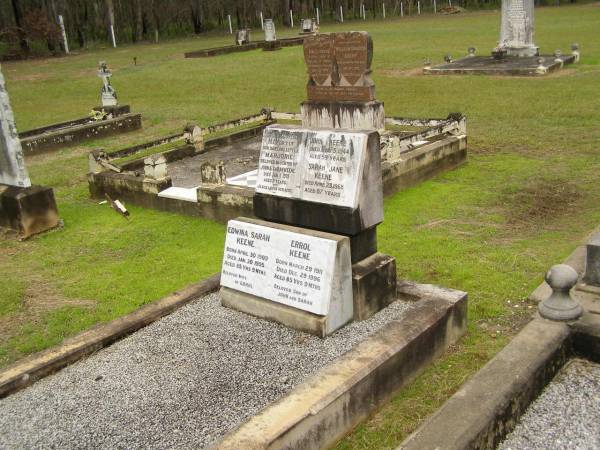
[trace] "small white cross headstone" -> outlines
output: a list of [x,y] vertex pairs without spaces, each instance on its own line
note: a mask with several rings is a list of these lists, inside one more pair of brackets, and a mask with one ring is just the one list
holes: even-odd
[[112,74],[105,61],[101,61],[99,64],[98,75],[103,81],[103,85],[101,89],[101,96],[102,106],[115,106],[118,104],[116,92],[110,83],[110,78]]

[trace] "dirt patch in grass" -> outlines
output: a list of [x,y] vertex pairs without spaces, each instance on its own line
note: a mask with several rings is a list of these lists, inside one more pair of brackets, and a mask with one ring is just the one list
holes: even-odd
[[502,203],[506,210],[507,226],[512,229],[535,228],[545,225],[572,213],[583,195],[578,186],[571,181],[556,179],[538,179],[530,182],[519,191],[507,193],[503,196]]
[[65,297],[57,288],[40,277],[29,280],[27,288],[24,293],[19,310],[0,318],[0,343],[5,342],[13,336],[17,334],[19,329],[27,323],[38,322],[43,315],[52,310],[67,306],[75,306],[87,308],[93,308],[96,304],[95,300],[75,299]]
[[408,69],[404,70],[392,69],[383,69],[378,71],[378,74],[382,76],[394,78],[395,77],[407,77],[420,76],[424,76],[422,66],[417,68]]
[[11,80],[12,82],[21,81],[31,81],[33,82],[42,81],[46,80],[50,78],[48,74],[40,73],[34,73],[30,74],[23,74],[15,75],[11,76]]

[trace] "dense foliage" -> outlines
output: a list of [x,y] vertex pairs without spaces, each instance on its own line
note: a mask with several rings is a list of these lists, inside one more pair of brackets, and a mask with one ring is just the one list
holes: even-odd
[[[232,18],[232,28],[251,27],[260,27],[260,13],[265,18],[272,18],[281,25],[290,26],[290,10],[295,18],[295,25],[299,25],[301,18],[315,17],[317,8],[323,21],[340,21],[340,6],[345,20],[359,19],[363,6],[367,17],[382,17],[384,8],[388,16],[399,16],[402,8],[404,14],[416,14],[418,0],[8,0],[0,2],[0,56],[5,58],[54,53],[61,51],[62,42],[57,17],[63,15],[71,48],[86,47],[96,42],[108,42],[112,23],[117,42],[133,42],[202,33],[215,29],[228,30],[228,15]],[[438,8],[453,5],[471,9],[480,8],[498,8],[501,0],[421,0],[421,12],[431,12],[435,1]],[[536,0],[538,4],[555,3],[561,0]]]

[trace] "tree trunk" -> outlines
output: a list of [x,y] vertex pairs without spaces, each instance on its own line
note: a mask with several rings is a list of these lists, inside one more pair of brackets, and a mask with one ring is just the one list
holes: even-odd
[[135,41],[138,42],[143,39],[143,32],[144,28],[143,17],[142,0],[134,0],[135,16]]
[[20,44],[21,50],[26,54],[28,54],[30,49],[28,42],[26,38],[25,30],[23,28],[23,17],[21,8],[20,4],[20,0],[12,0],[12,7],[16,26]]
[[201,0],[191,0],[190,3],[191,18],[194,31],[195,34],[201,34],[204,30],[204,22],[203,17],[202,4]]

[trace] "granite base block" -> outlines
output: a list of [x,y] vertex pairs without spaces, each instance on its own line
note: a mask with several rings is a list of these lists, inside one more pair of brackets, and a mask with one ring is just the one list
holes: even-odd
[[589,286],[600,287],[600,237],[595,237],[587,243],[586,250],[586,263],[585,272],[583,278],[583,282]]
[[332,333],[336,329],[332,329],[329,316],[321,316],[262,298],[246,293],[225,287],[221,287],[220,294],[222,306],[237,310],[250,315],[279,323],[285,326],[311,334],[322,338]]
[[376,253],[352,266],[353,280],[354,320],[364,320],[383,309],[396,300],[397,279],[395,258],[381,253]]
[[372,228],[365,230],[358,234],[350,237],[351,259],[352,265],[376,253],[377,251],[377,236],[376,227],[372,227]]
[[31,236],[48,230],[57,227],[60,221],[57,206],[52,188],[40,186],[33,186],[26,188],[11,186],[0,184],[0,227],[11,229],[18,233],[18,239],[25,239]]
[[253,199],[254,215],[264,220],[301,227],[350,236],[354,236],[367,229],[374,227],[383,221],[383,214],[374,214],[368,218],[360,207],[356,209],[333,206],[328,204],[311,202],[256,193]]
[[364,102],[328,102],[306,101],[301,104],[302,126],[312,128],[327,128],[357,130],[385,130],[385,115],[383,102],[376,101]]
[[[396,267],[395,258],[381,253],[376,253],[352,266],[353,317],[342,325],[348,324],[351,320],[365,320],[384,308],[396,300]],[[221,305],[250,315],[283,324],[288,327],[321,337],[326,337],[341,326],[333,328],[329,316],[321,316],[226,287],[220,287]]]

